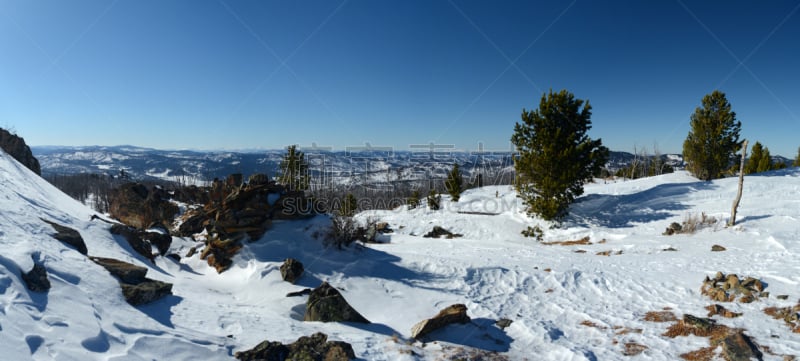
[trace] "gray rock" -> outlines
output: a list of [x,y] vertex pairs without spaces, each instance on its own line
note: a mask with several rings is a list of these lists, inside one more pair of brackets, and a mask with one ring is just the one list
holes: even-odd
[[43,265],[36,263],[33,267],[31,271],[22,274],[22,278],[26,285],[29,290],[35,292],[47,292],[51,287],[47,274],[45,267]]
[[302,263],[295,259],[291,258],[287,258],[280,267],[280,272],[283,280],[289,282],[293,284],[301,277],[304,271],[304,267]]
[[717,244],[713,245],[712,246],[711,251],[713,252],[717,252],[726,251],[726,248],[720,245],[715,245]]
[[4,129],[0,128],[0,147],[7,153],[23,165],[38,175],[41,175],[41,169],[39,161],[33,156],[32,152],[25,142],[23,138],[16,135]]
[[54,238],[73,247],[79,252],[84,255],[88,255],[88,250],[85,243],[80,234],[77,230],[43,219],[41,220],[51,225],[57,233],[53,235]]
[[103,267],[122,282],[134,285],[145,281],[146,279],[147,268],[138,266],[118,260],[109,258],[95,257],[90,257],[91,260]]
[[470,318],[467,314],[467,307],[463,304],[453,304],[440,311],[437,315],[429,319],[423,320],[412,327],[411,334],[412,338],[417,339],[429,333],[446,326],[455,323],[460,323],[462,324],[470,322]]
[[172,284],[150,279],[145,279],[144,281],[134,285],[125,283],[119,283],[122,289],[123,295],[128,303],[135,306],[152,302],[171,294]]
[[740,329],[738,331],[730,334],[723,340],[722,345],[723,353],[726,360],[733,361],[749,361],[753,359],[762,360],[763,355],[758,348],[747,335],[745,335]]
[[351,345],[348,343],[340,341],[327,341],[327,335],[320,333],[316,333],[310,336],[303,336],[293,343],[287,345],[274,341],[263,341],[252,349],[235,353],[234,357],[241,361],[282,361],[286,360],[321,361],[347,361],[355,358],[355,354]]
[[337,322],[371,323],[369,321],[350,306],[340,292],[326,282],[323,282],[320,286],[313,290],[310,294],[306,304],[306,310],[303,321]]

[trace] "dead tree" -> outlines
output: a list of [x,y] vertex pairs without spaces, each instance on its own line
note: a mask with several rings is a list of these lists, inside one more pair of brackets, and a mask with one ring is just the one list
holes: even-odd
[[742,154],[740,164],[739,176],[738,189],[737,195],[734,201],[732,206],[731,217],[727,226],[731,226],[735,225],[737,209],[742,196],[743,188],[744,169],[746,153],[748,141],[744,140],[742,147]]

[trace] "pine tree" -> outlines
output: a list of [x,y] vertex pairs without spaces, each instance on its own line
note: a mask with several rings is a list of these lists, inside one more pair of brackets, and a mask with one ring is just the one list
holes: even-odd
[[434,210],[439,210],[440,208],[441,196],[433,189],[431,189],[427,198],[427,202],[429,209]]
[[691,117],[691,129],[683,145],[683,155],[687,165],[687,169],[695,176],[706,181],[722,177],[725,170],[729,168],[736,151],[740,148],[739,134],[741,129],[741,122],[736,120],[736,114],[731,110],[731,106],[722,92],[716,90],[702,98],[702,107],[697,107]]
[[411,195],[407,200],[408,209],[413,209],[418,207],[420,202],[420,195],[418,190],[414,190]]
[[279,166],[278,182],[288,187],[289,190],[307,190],[309,185],[308,166],[304,153],[298,150],[296,145],[287,146],[287,153],[284,157]]
[[346,217],[353,217],[358,209],[358,202],[356,198],[352,193],[348,193],[345,198],[342,204],[340,214]]
[[588,137],[587,133],[591,126],[591,107],[588,101],[577,99],[565,89],[555,94],[552,90],[542,96],[538,109],[534,111],[522,110],[522,123],[516,123],[511,140],[519,152],[514,164],[517,175],[516,186],[519,195],[524,201],[530,214],[536,214],[547,220],[559,220],[566,216],[569,205],[579,196],[583,194],[583,184],[602,168],[607,161],[609,152],[600,139],[594,140]]
[[771,160],[771,155],[768,148],[764,148],[763,153],[759,161],[757,169],[757,172],[765,172],[773,169],[772,158]]
[[798,149],[798,153],[793,163],[793,166],[798,167],[800,167],[800,146]]
[[763,147],[761,143],[757,141],[753,146],[751,150],[751,154],[745,166],[744,171],[745,174],[752,174],[758,172],[759,164],[762,158],[763,154]]
[[447,178],[445,182],[445,187],[453,202],[458,202],[458,201],[463,190],[463,178],[457,163],[454,163],[453,168],[449,173]]

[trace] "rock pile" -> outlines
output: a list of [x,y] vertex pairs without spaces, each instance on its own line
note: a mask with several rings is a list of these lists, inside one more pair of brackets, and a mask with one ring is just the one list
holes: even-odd
[[139,183],[127,183],[111,191],[109,198],[109,214],[113,217],[125,224],[138,229],[146,229],[157,225],[169,229],[179,209],[174,203],[170,202],[170,193],[159,187],[148,187]]
[[242,361],[253,361],[260,360],[273,361],[296,360],[321,361],[344,361],[355,359],[355,354],[351,345],[348,343],[340,341],[327,341],[327,335],[318,332],[310,336],[303,336],[293,343],[286,345],[279,342],[263,341],[252,349],[235,353],[235,358]]
[[708,296],[711,300],[719,302],[733,302],[738,298],[738,302],[749,303],[754,301],[760,297],[764,297],[769,294],[764,291],[764,286],[761,281],[752,277],[745,277],[742,279],[735,274],[730,274],[726,275],[721,272],[717,272],[713,279],[706,276],[701,287],[701,294]]

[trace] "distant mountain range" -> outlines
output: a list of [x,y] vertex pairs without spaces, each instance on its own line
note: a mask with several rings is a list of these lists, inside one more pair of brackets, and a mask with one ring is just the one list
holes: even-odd
[[[286,151],[282,149],[258,151],[216,151],[160,150],[126,145],[122,146],[35,146],[30,148],[40,163],[43,175],[87,173],[96,173],[128,177],[132,179],[155,179],[176,181],[188,184],[203,184],[215,178],[222,178],[233,173],[240,173],[246,176],[260,172],[272,177],[279,173],[279,164]],[[473,181],[480,173],[485,184],[499,184],[510,176],[513,169],[512,153],[508,151],[481,152],[447,151],[425,149],[418,151],[397,151],[365,148],[356,150],[334,151],[316,151],[312,149],[305,149],[313,182],[322,183],[351,184],[376,183],[433,179],[443,179],[454,163],[458,163],[464,174]],[[612,172],[630,165],[636,157],[629,152],[612,152],[607,166]],[[661,155],[665,162],[676,168],[681,168],[683,164],[682,156],[675,154]]]

